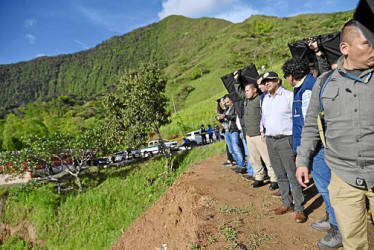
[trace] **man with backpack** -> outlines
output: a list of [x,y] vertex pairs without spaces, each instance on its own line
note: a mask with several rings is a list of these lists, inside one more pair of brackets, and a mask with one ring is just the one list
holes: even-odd
[[[292,112],[293,120],[293,149],[295,153],[297,148],[300,144],[302,128],[303,127],[306,114],[310,101],[312,89],[317,79],[310,72],[309,64],[299,58],[295,57],[286,61],[282,68],[284,74],[284,78],[294,87],[294,95]],[[331,172],[324,160],[324,148],[321,142],[319,143],[314,154],[312,163],[309,167],[313,177],[314,182],[324,201],[326,206],[326,219],[319,222],[313,222],[311,227],[319,231],[328,231],[327,235],[317,242],[317,246],[323,249],[328,248],[337,248],[342,246],[342,240],[335,217],[334,211],[330,203],[328,187],[331,177]]]
[[373,146],[374,138],[374,77],[372,77],[374,69],[374,51],[358,26],[357,21],[351,20],[345,24],[342,30],[340,48],[343,56],[338,59],[336,68],[326,80],[323,74],[318,79],[312,90],[312,96],[305,120],[301,140],[301,144],[297,151],[297,177],[300,184],[304,186],[309,182],[308,169],[312,157],[320,140],[320,136],[318,122],[321,130],[324,128],[324,133],[321,131],[322,139],[325,143],[325,160],[331,170],[331,178],[329,189],[331,203],[334,209],[345,249],[368,249],[366,206],[366,198],[370,203],[370,207],[374,208],[374,150]]

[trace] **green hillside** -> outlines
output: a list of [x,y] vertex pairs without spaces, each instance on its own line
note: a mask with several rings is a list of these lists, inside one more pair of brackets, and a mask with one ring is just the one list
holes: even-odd
[[[8,65],[0,65],[0,115],[5,118],[0,120],[0,150],[16,151],[22,147],[22,136],[41,135],[60,131],[78,135],[85,129],[92,129],[106,117],[101,104],[102,97],[115,88],[119,76],[127,69],[136,67],[142,62],[152,61],[162,66],[168,78],[167,96],[170,100],[168,108],[173,112],[171,123],[160,129],[165,138],[180,138],[186,131],[198,129],[201,124],[214,124],[215,100],[227,93],[219,77],[252,63],[280,73],[281,65],[291,56],[286,43],[313,36],[340,30],[344,23],[352,17],[353,11],[330,14],[310,14],[287,18],[253,16],[241,23],[235,24],[222,20],[209,18],[192,19],[180,16],[171,16],[159,22],[133,31],[125,35],[112,38],[89,50],[69,55],[39,58],[31,61]],[[21,223],[33,225],[37,239],[30,243],[28,237],[15,236],[0,244],[1,249],[109,249],[136,218],[149,208],[186,169],[206,158],[223,153],[225,149],[224,141],[177,154],[173,159],[174,169],[165,172],[165,159],[161,158],[126,166],[102,169],[100,173],[93,171],[83,177],[84,192],[78,193],[68,189],[61,195],[56,194],[56,187],[51,184],[32,184],[0,190],[0,199],[7,198],[0,221],[13,227]]]
[[[102,95],[114,90],[119,77],[126,69],[135,68],[142,62],[154,62],[163,68],[168,79],[166,95],[169,99],[169,110],[173,111],[172,123],[161,130],[168,138],[178,138],[189,129],[197,129],[200,124],[214,123],[215,100],[227,93],[219,77],[254,62],[258,66],[265,65],[268,70],[280,71],[281,65],[291,56],[287,44],[292,41],[340,30],[344,23],[352,17],[353,11],[329,14],[309,14],[286,18],[262,16],[253,16],[241,23],[234,24],[224,20],[209,18],[192,19],[181,16],[170,16],[159,22],[135,30],[122,36],[113,37],[91,49],[73,54],[38,58],[31,61],[7,65],[0,65],[0,117],[4,118],[6,114],[12,112],[17,117],[8,117],[0,122],[0,144],[8,140],[9,145],[17,144],[14,138],[6,139],[5,130],[21,134],[18,124],[9,128],[9,120],[14,124],[20,121],[28,123],[23,117],[28,113],[39,116],[39,125],[46,126],[41,130],[56,131],[55,124],[62,126],[64,131],[78,133],[80,128],[75,126],[82,123],[87,128],[106,114],[101,113],[98,104]],[[11,146],[2,149],[17,149],[17,147]],[[63,123],[59,122],[56,118],[64,118]],[[21,133],[28,134],[27,129]],[[94,99],[99,100],[89,104]],[[39,107],[42,111],[36,112]],[[28,103],[34,103],[31,107]]]
[[274,68],[278,68],[289,54],[287,46],[288,42],[314,35],[339,30],[344,22],[352,16],[351,12],[323,15],[302,15],[290,18],[280,18],[261,16],[253,16],[242,23],[234,24],[224,20],[209,18],[192,19],[180,16],[170,16],[161,21],[133,31],[122,36],[114,37],[91,49],[73,54],[54,57],[43,57],[30,61],[7,65],[0,65],[0,85],[3,90],[0,94],[0,110],[2,117],[9,110],[22,104],[38,100],[47,100],[60,95],[74,95],[80,98],[89,99],[103,93],[116,82],[118,75],[122,73],[124,69],[136,67],[142,61],[153,61],[163,66],[168,73],[170,82],[169,92],[174,93],[182,99],[177,102],[183,103],[183,95],[178,95],[178,91],[183,91],[186,84],[205,74],[218,76],[238,67],[244,66],[252,62]]
[[164,66],[183,60],[180,55],[186,55],[185,59],[193,57],[201,48],[195,46],[210,41],[206,37],[220,31],[231,23],[223,20],[205,19],[196,20],[172,16],[156,24],[152,24],[146,27],[138,29],[119,37],[114,37],[92,49],[69,55],[63,55],[55,57],[42,57],[31,61],[8,65],[0,65],[0,87],[5,90],[0,93],[0,115],[4,115],[9,110],[22,104],[39,100],[47,101],[54,97],[62,95],[74,95],[81,99],[89,99],[107,91],[117,80],[119,75],[126,69],[136,67],[141,62],[153,61]]

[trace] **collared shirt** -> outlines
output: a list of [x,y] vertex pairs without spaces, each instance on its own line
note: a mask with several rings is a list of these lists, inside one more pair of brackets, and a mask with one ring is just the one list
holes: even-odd
[[268,94],[269,96],[269,93],[268,92],[264,92],[263,94],[262,92],[260,103],[261,120],[260,123],[260,131],[261,133],[265,133],[266,129],[264,125],[265,123],[264,119],[265,119],[263,115],[262,116],[263,110],[263,101]]
[[344,60],[342,56],[338,61],[338,67],[332,74],[331,78],[324,90],[320,100],[320,82],[324,77],[319,77],[312,91],[312,97],[305,121],[302,134],[301,143],[297,151],[297,166],[308,166],[317,144],[320,140],[317,123],[317,116],[320,111],[320,101],[321,99],[325,113],[326,131],[325,135],[327,146],[325,153],[325,161],[334,173],[347,183],[353,186],[361,187],[364,179],[368,188],[374,188],[374,121],[373,117],[374,111],[374,77],[372,76],[374,72],[374,68],[365,70],[355,79],[347,73],[343,66]]
[[266,129],[265,135],[269,136],[282,135],[292,135],[292,111],[293,97],[293,93],[280,86],[276,92],[273,96],[269,94],[265,96],[262,104],[262,108],[263,124]]
[[[310,90],[305,90],[303,94],[302,95],[302,105],[301,110],[302,108],[302,114],[305,120],[306,113],[310,102],[312,91]],[[295,88],[299,88],[304,82],[306,78],[306,76],[305,76],[293,87]]]

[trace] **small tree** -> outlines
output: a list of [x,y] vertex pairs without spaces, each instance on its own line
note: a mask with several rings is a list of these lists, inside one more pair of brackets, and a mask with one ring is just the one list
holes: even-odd
[[154,64],[147,64],[143,63],[136,69],[128,70],[120,79],[118,83],[117,89],[104,100],[104,105],[107,110],[106,115],[107,133],[108,144],[114,147],[117,145],[121,146],[126,145],[137,147],[145,143],[148,135],[152,130],[158,135],[162,149],[165,153],[168,165],[170,165],[170,154],[166,150],[159,129],[162,126],[169,123],[170,113],[166,110],[167,100],[164,94],[166,84],[166,80],[161,70]]
[[21,151],[15,152],[2,152],[0,156],[0,165],[6,166],[2,168],[3,172],[11,177],[21,175],[27,170],[32,172],[39,168],[44,168],[47,175],[46,181],[59,181],[59,175],[54,175],[53,168],[57,162],[62,169],[62,174],[67,173],[73,176],[76,180],[80,192],[82,192],[82,184],[81,179],[82,171],[89,167],[87,163],[103,147],[102,132],[101,128],[86,131],[78,136],[74,137],[70,134],[58,133],[49,134],[45,136],[32,136],[24,139],[25,146]]

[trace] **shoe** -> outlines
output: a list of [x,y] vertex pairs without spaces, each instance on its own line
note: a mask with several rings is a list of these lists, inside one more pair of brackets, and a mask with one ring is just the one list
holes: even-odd
[[316,230],[319,231],[328,231],[331,227],[329,220],[320,220],[322,221],[315,222],[311,224],[311,227]]
[[278,184],[276,183],[278,182],[271,182],[269,188],[269,190],[273,191],[279,188]]
[[295,214],[295,221],[298,223],[302,223],[306,222],[307,218],[306,219],[305,215],[303,211],[296,211]]
[[225,162],[221,164],[223,167],[229,167],[233,166],[233,164],[229,162]]
[[254,182],[255,178],[256,177],[249,175],[243,175],[242,177],[248,180],[253,180]]
[[287,206],[288,207],[280,207],[273,210],[276,215],[281,215],[287,213],[292,212],[295,210],[291,207]]
[[273,193],[272,192],[272,196],[280,197],[281,195],[280,190],[277,191]]
[[230,169],[233,170],[235,173],[238,169],[239,171],[239,167],[235,167]]
[[257,180],[255,180],[255,181],[252,185],[253,189],[254,188],[260,187],[264,185],[263,181]]
[[330,225],[330,229],[328,230],[328,234],[324,236],[321,240],[317,242],[317,246],[322,249],[329,249],[338,248],[343,246],[342,242],[342,238],[340,233],[337,227],[333,225]]
[[237,165],[237,164],[234,160],[232,163],[233,165]]
[[237,168],[239,169],[235,170],[236,173],[240,173],[243,174],[247,173],[247,169],[245,168]]

